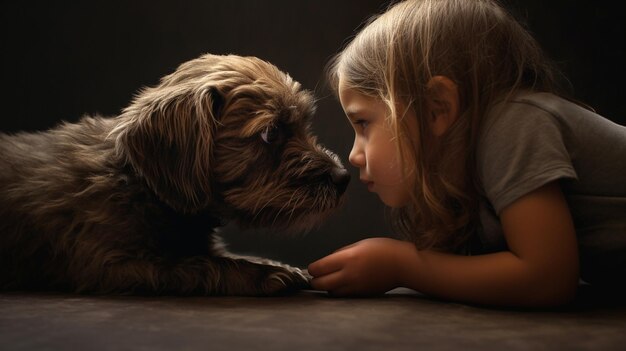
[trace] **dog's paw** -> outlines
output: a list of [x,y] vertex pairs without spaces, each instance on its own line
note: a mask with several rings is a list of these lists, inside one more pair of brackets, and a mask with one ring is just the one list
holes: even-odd
[[286,267],[268,266],[268,273],[261,285],[262,289],[262,294],[268,296],[289,294],[301,290],[310,288],[310,281],[311,277],[307,272],[295,267]]
[[269,259],[249,256],[242,256],[228,253],[224,258],[231,261],[234,264],[221,265],[222,272],[219,284],[221,293],[229,295],[262,296],[270,296],[283,295],[293,293],[299,290],[311,289],[310,282],[312,278],[309,274],[308,271]]

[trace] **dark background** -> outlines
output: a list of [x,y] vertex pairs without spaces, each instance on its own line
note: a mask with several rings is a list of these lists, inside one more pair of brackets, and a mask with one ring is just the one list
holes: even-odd
[[[314,129],[322,143],[339,154],[345,163],[352,144],[352,131],[344,119],[340,106],[323,85],[323,68],[327,61],[354,32],[369,15],[385,8],[387,0],[258,0],[188,0],[184,1],[117,1],[47,2],[39,4],[25,1],[3,2],[0,16],[2,55],[1,75],[2,81],[0,131],[7,132],[44,130],[63,121],[76,121],[83,113],[115,115],[129,103],[134,93],[143,86],[156,84],[160,77],[170,73],[181,63],[205,53],[252,55],[268,60],[291,75],[320,98]],[[557,61],[570,79],[575,97],[591,105],[601,114],[621,124],[626,122],[624,83],[625,15],[614,1],[533,0],[509,0],[504,2],[530,29],[550,56]],[[342,246],[366,237],[391,235],[382,206],[374,195],[368,193],[357,180],[348,187],[346,203],[336,215],[306,235],[290,235],[260,231],[242,231],[228,225],[223,232],[233,251],[261,255],[302,266]],[[354,181],[359,173],[351,168]]]

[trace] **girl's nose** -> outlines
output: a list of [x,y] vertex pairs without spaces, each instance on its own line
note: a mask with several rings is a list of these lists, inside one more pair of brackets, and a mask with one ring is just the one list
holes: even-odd
[[365,166],[365,155],[364,153],[358,145],[356,139],[349,155],[349,161],[354,167],[361,168]]

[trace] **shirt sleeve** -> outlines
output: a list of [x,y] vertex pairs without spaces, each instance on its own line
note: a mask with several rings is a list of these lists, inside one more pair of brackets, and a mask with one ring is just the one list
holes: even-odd
[[552,181],[565,178],[576,179],[577,175],[571,161],[558,120],[549,112],[537,106],[522,102],[507,103],[503,108],[495,109],[488,117],[477,147],[477,169],[486,195],[497,215],[506,207],[521,197]]

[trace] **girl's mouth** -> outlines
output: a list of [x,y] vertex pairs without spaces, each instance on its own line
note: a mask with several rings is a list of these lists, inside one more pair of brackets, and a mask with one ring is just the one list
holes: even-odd
[[360,181],[365,184],[369,192],[373,191],[374,182],[368,180],[363,178],[361,178]]

